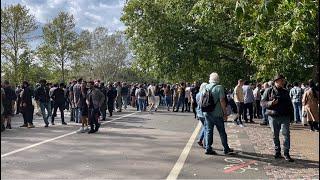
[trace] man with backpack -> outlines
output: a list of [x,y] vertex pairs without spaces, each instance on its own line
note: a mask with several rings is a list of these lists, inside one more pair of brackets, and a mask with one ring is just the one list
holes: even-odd
[[146,95],[146,90],[144,89],[142,84],[140,84],[139,87],[140,88],[136,90],[136,96],[138,100],[139,111],[141,112],[145,110],[145,103],[146,97],[147,93]]
[[213,139],[213,130],[215,125],[219,133],[222,144],[224,148],[224,155],[231,154],[234,150],[230,148],[228,144],[226,131],[225,130],[224,122],[227,118],[226,104],[225,95],[224,89],[222,85],[218,85],[219,81],[219,77],[217,73],[210,74],[209,84],[205,87],[205,91],[201,97],[199,103],[201,103],[201,109],[205,117],[206,133],[206,141],[205,145],[206,149],[205,154],[210,155],[216,155],[217,153],[212,149]]

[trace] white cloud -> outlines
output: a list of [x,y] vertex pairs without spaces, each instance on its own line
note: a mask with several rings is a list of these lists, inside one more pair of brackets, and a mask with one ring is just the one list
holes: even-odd
[[50,20],[57,16],[60,11],[66,11],[74,15],[75,20],[77,29],[85,29],[92,30],[99,26],[104,26],[112,32],[119,30],[123,30],[124,26],[120,19],[123,6],[124,6],[125,0],[1,0],[1,6],[19,3],[25,5],[30,9],[30,13],[34,14],[37,20],[41,23],[46,23]]

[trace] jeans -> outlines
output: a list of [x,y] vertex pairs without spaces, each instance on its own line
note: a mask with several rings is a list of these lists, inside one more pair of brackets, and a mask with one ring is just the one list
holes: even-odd
[[205,118],[203,117],[199,117],[200,122],[201,120],[202,126],[198,139],[200,139],[197,141],[201,141],[200,142],[204,140],[205,138],[206,127],[205,122]]
[[102,119],[105,120],[106,118],[106,108],[102,108],[101,107],[100,112],[102,116]]
[[261,114],[262,110],[261,109],[260,100],[255,100],[255,104],[254,115],[255,116],[258,118],[261,118]]
[[144,111],[146,106],[145,103],[145,99],[142,99],[138,98],[138,103],[139,109],[140,111]]
[[264,114],[266,113],[266,108],[264,107],[262,107],[262,111],[263,123],[265,123],[269,124],[268,119],[268,115]]
[[124,107],[125,110],[127,107],[128,102],[127,99],[128,101],[128,96],[126,95],[124,96],[122,96],[122,100]]
[[168,109],[171,105],[171,96],[165,96],[165,103]]
[[273,139],[276,153],[280,153],[281,151],[280,140],[279,138],[280,130],[282,130],[282,134],[284,137],[284,144],[283,142],[284,150],[284,154],[289,154],[290,146],[290,128],[289,130],[290,122],[290,118],[289,116],[275,117],[269,116],[269,122],[273,135]]
[[185,104],[185,97],[179,97],[176,111],[180,111],[179,110],[180,105],[182,105],[182,112],[184,112]]
[[[51,111],[52,113],[51,108],[51,102],[40,102],[40,107],[43,118],[46,125],[47,125],[49,124],[48,120],[50,116],[51,118]],[[46,111],[47,109],[47,115],[46,113],[45,109]]]
[[74,108],[74,110],[75,114],[74,112],[75,116],[75,122],[78,123],[80,122],[80,115],[81,117],[80,111],[80,107],[78,107]]
[[205,118],[206,134],[205,141],[206,139],[205,147],[206,145],[206,150],[207,152],[212,151],[213,137],[213,130],[215,125],[219,133],[222,144],[224,148],[224,152],[226,153],[229,152],[230,149],[228,145],[227,139],[227,135],[225,129],[224,121],[223,117],[214,117],[212,113],[204,113]]
[[189,102],[189,98],[185,98],[185,110],[189,112],[190,112],[190,107],[191,103]]
[[293,102],[294,112],[295,121],[297,122],[301,122],[302,112],[302,103],[300,102]]
[[117,97],[116,100],[116,107],[118,110],[119,111],[123,110],[122,109],[122,98],[121,97]]
[[70,116],[70,121],[75,121],[75,108],[71,106],[71,110],[70,114],[71,118]]

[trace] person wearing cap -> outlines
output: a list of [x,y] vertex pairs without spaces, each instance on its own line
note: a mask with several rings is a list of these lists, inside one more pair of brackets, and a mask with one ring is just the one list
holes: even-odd
[[282,133],[284,137],[284,144],[283,142],[284,150],[284,156],[286,161],[291,162],[295,161],[290,157],[289,150],[290,152],[290,130],[289,128],[291,120],[293,120],[293,109],[289,93],[284,87],[285,83],[285,79],[283,75],[278,75],[273,78],[274,86],[271,87],[265,90],[261,100],[261,105],[266,108],[266,113],[269,119],[269,123],[273,134],[273,138],[275,149],[275,154],[274,158],[276,159],[283,158],[281,154],[281,147],[279,137],[280,131],[282,128]]
[[24,81],[22,85],[22,90],[19,95],[21,99],[20,104],[19,104],[22,115],[23,115],[24,123],[21,127],[25,127],[32,128],[36,127],[33,124],[33,119],[34,107],[32,103],[32,94],[31,90],[27,81]]
[[203,114],[205,118],[205,127],[206,125],[205,132],[206,130],[205,136],[206,134],[205,141],[206,141],[205,146],[205,150],[206,148],[205,154],[210,155],[216,155],[217,153],[213,150],[212,146],[213,142],[213,130],[215,125],[220,135],[221,142],[224,148],[224,155],[228,155],[233,153],[233,149],[230,148],[228,144],[227,135],[225,129],[224,121],[227,120],[227,113],[226,106],[225,91],[224,87],[221,85],[219,85],[219,77],[217,73],[214,72],[210,74],[209,83],[209,84],[205,86],[205,90],[207,90],[211,92],[213,97],[215,106],[212,112],[203,112]]

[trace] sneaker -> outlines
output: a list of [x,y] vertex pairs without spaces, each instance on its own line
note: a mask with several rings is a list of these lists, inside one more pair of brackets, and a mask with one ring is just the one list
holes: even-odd
[[84,127],[82,127],[76,132],[79,133],[84,133],[85,132]]
[[304,124],[303,126],[308,126],[308,124]]
[[47,123],[44,127],[47,128],[49,127]]
[[274,156],[275,159],[279,159],[284,157],[280,154],[282,153],[276,153]]
[[246,127],[242,124],[239,124],[239,125],[241,128]]
[[55,125],[55,123],[53,122],[50,123],[53,125]]
[[67,125],[67,123],[66,122],[62,122],[63,125]]
[[85,130],[85,132],[89,132],[91,130],[87,127],[83,130]]
[[234,150],[230,148],[229,150],[224,152],[225,155],[230,155],[234,154]]
[[217,155],[217,153],[216,152],[211,150],[212,151],[206,151],[205,154],[208,155]]
[[250,120],[250,123],[256,123],[252,120]]
[[290,156],[289,154],[285,154],[284,157],[286,161],[290,162],[294,162],[294,161]]
[[7,124],[6,128],[8,129],[12,129],[11,124]]
[[30,128],[35,128],[35,126],[34,125],[29,123],[27,127]]
[[28,127],[28,125],[26,124],[24,124],[19,127]]

